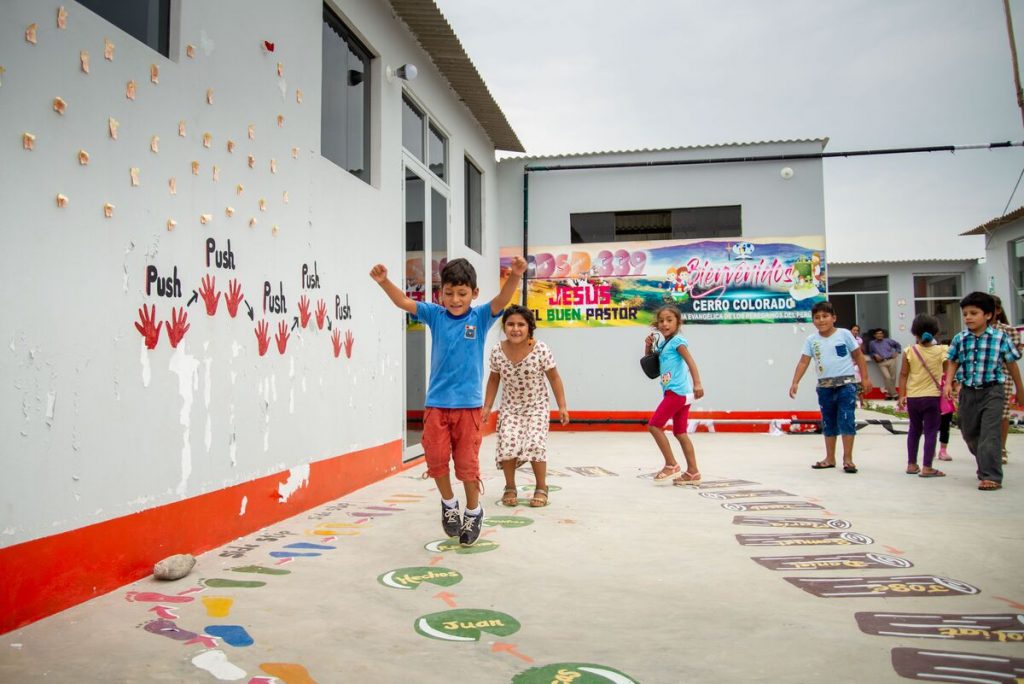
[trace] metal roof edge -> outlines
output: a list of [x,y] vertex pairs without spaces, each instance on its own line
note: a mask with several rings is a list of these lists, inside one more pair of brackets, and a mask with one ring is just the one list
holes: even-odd
[[760,145],[808,143],[820,142],[824,151],[829,141],[828,137],[821,138],[791,139],[703,144],[699,145],[652,148],[644,148],[625,150],[611,150],[558,154],[511,156],[501,157],[498,162],[512,160],[533,161],[543,159],[562,159],[611,155],[673,152],[680,151],[751,146]]
[[1001,227],[1014,221],[1024,216],[1024,205],[1013,211],[991,220],[974,228],[960,234],[961,236],[978,235],[985,235],[995,231]]

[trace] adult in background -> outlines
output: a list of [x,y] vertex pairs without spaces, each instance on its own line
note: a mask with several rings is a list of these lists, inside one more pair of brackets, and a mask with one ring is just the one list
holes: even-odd
[[899,358],[903,347],[896,341],[890,338],[887,331],[883,328],[877,328],[872,331],[872,338],[868,343],[868,353],[878,366],[884,380],[886,397],[891,400],[899,398],[896,386],[899,368]]
[[[857,407],[864,407],[864,396],[859,364],[855,364],[854,369],[854,374],[857,387]],[[854,324],[849,329],[862,353],[864,350],[864,341],[861,335],[860,325]]]
[[[1014,405],[1014,384],[1009,375],[1009,369],[1004,361],[1004,379],[1005,398],[1002,417],[1001,432],[1001,443],[1002,447],[1001,460],[1004,464],[1008,462],[1007,441],[1009,430],[1009,418]],[[997,296],[993,296],[995,303],[995,316],[992,326],[1006,334],[1015,348],[1019,351],[1024,352],[1024,345],[1018,331],[1009,322],[1001,303],[1001,299]]]

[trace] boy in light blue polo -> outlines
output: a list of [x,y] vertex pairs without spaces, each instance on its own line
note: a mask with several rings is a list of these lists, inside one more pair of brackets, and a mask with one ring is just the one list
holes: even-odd
[[849,330],[836,328],[836,315],[831,304],[826,301],[816,303],[812,308],[812,320],[817,332],[809,336],[803,345],[803,353],[796,367],[789,394],[795,398],[800,380],[813,360],[818,377],[817,394],[822,417],[821,425],[826,447],[826,458],[812,465],[814,469],[835,468],[836,436],[842,436],[844,473],[857,473],[857,468],[853,461],[853,448],[856,429],[854,417],[857,398],[855,366],[859,367],[863,392],[868,392],[871,388],[863,353]]
[[[396,306],[420,319],[431,330],[431,371],[425,406],[422,442],[429,476],[433,478],[442,497],[442,526],[447,537],[458,536],[462,546],[471,546],[479,538],[484,512],[479,501],[481,489],[478,452],[481,442],[481,414],[483,403],[483,361],[485,340],[488,329],[499,317],[515,291],[526,268],[526,260],[515,256],[511,268],[511,274],[490,304],[473,307],[472,302],[479,295],[475,269],[465,258],[449,261],[441,272],[441,305],[414,301],[388,279],[386,268],[378,263],[369,273]],[[456,477],[463,482],[466,496],[465,515],[460,517],[459,504],[452,487],[448,462],[454,459]]]

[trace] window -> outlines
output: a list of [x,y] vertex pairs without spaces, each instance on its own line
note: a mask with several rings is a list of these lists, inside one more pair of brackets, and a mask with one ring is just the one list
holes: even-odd
[[321,150],[322,155],[367,183],[370,179],[370,53],[332,11],[324,4],[323,13]]
[[430,120],[420,107],[403,94],[402,123],[402,136],[403,146],[407,152],[426,165],[431,172],[440,179],[447,182],[447,138]]
[[1009,272],[1011,277],[1013,290],[1012,306],[1008,308],[1008,316],[1012,316],[1011,324],[1020,323],[1024,318],[1024,238],[1008,242],[1009,254]]
[[958,304],[962,296],[961,274],[930,274],[928,275],[917,275],[913,276],[915,314],[926,313],[936,317],[939,321],[938,340],[948,340],[961,330],[961,312]]
[[829,300],[835,309],[837,316],[837,326],[847,328],[857,325],[861,328],[861,337],[866,338],[867,332],[874,328],[890,329],[888,301],[888,276],[871,276],[845,277],[837,276],[829,278]]
[[465,212],[465,245],[482,255],[482,173],[468,158],[464,160],[465,172]]
[[691,239],[741,236],[741,206],[704,207],[631,211],[579,213],[570,214],[571,243],[581,243]]
[[80,4],[124,31],[164,56],[169,57],[170,11],[170,0],[133,0],[129,3],[122,0],[78,0]]

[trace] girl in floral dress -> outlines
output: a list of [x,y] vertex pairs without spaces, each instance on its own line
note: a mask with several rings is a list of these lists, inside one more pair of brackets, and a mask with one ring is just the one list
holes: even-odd
[[501,384],[502,398],[497,428],[497,443],[496,465],[504,472],[506,484],[501,502],[507,506],[517,506],[516,468],[529,461],[535,477],[535,490],[530,506],[540,507],[548,504],[548,487],[546,481],[546,459],[550,404],[548,383],[554,393],[562,426],[569,422],[563,386],[550,350],[544,343],[534,339],[535,321],[531,310],[518,305],[511,305],[503,313],[502,324],[506,339],[492,349],[489,358],[490,372],[481,419],[486,422]]

